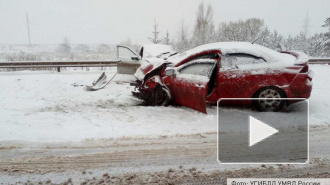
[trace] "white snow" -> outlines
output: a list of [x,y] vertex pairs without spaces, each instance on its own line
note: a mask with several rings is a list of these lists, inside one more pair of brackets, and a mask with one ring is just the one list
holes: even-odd
[[298,55],[298,57],[296,61],[295,60],[295,64],[304,64],[309,60],[309,56],[306,54],[302,52],[298,51],[289,51],[292,52]]
[[289,54],[281,53],[259,45],[246,42],[219,42],[217,43],[213,43],[200,46],[187,51],[169,58],[168,61],[174,64],[175,64],[192,55],[195,54],[205,51],[219,49],[222,53],[224,55],[232,53],[243,53],[252,55],[256,57],[260,57],[264,59],[268,62],[281,62],[285,63],[292,64],[296,61],[296,57],[293,56]]
[[189,74],[179,74],[175,77],[178,79],[180,79],[180,81],[186,81],[192,83],[203,83],[204,86],[209,80],[210,79],[206,76],[199,75]]
[[[124,75],[118,75],[111,84],[102,90],[93,92],[84,91],[83,86],[76,85],[90,85],[102,73],[94,71],[85,71],[43,72],[24,71],[22,72],[0,72],[0,79],[1,87],[0,94],[0,141],[27,141],[42,142],[65,141],[79,141],[87,139],[93,139],[127,137],[141,136],[148,137],[163,135],[188,134],[210,132],[217,132],[217,114],[215,106],[207,109],[207,115],[185,107],[177,107],[173,106],[165,107],[137,106],[141,101],[133,98],[130,91],[134,89],[122,81],[128,82],[135,77]],[[330,124],[330,99],[328,95],[330,91],[330,84],[328,78],[330,69],[330,65],[310,65],[311,69],[315,72],[313,89],[310,101],[310,125]],[[242,111],[251,111],[247,109],[232,109],[229,112],[238,114]],[[115,70],[111,70],[108,75],[114,74]]]
[[[160,65],[164,64],[165,61],[164,60],[160,58],[154,58],[156,57],[149,59],[144,59],[141,61],[141,65],[137,70],[134,75],[134,76],[140,80],[143,80],[145,75],[149,72],[153,70],[154,69],[158,68]],[[144,70],[149,67],[151,66],[152,65],[151,69],[145,73],[141,70]]]
[[[278,63],[272,62],[274,63],[268,63],[252,64],[238,65],[238,69],[241,70],[252,70],[256,69],[263,70],[282,70],[280,71],[285,70],[283,69],[287,67],[291,67],[294,65],[292,64],[282,63]],[[297,73],[297,70],[291,70],[292,72]],[[285,69],[287,72],[289,71]],[[265,74],[264,72],[263,74]]]
[[310,109],[310,124],[314,125],[323,124],[330,124],[330,100],[329,95],[330,89],[329,76],[330,66],[328,65],[310,65],[310,69],[313,71],[314,75],[312,82],[313,82],[313,88],[311,96],[309,99]]
[[[195,132],[208,131],[211,127],[215,128],[214,115],[206,115],[184,107],[153,107],[135,106],[142,102],[134,98],[131,94],[132,87],[127,83],[116,84],[116,81],[122,81],[122,78],[129,78],[125,75],[118,75],[111,84],[102,90],[93,92],[84,91],[83,86],[76,87],[71,84],[90,84],[97,79],[101,72],[35,72],[25,71],[27,72],[14,72],[0,73],[0,82],[2,86],[0,93],[1,104],[0,105],[0,141],[30,141],[41,142],[64,141],[80,141],[86,139],[115,138],[126,136],[150,136],[182,134],[187,134]],[[193,127],[191,127],[191,122],[195,122]],[[182,116],[187,117],[182,121]],[[129,76],[132,80],[135,77]],[[206,120],[208,124],[204,123]]]
[[[179,54],[173,56],[167,59],[167,61],[175,65],[176,64],[191,56],[199,53],[205,51],[211,50],[215,50],[219,49],[222,53],[222,55],[237,53],[249,54],[263,59],[268,62],[253,64],[247,64],[237,65],[238,69],[243,70],[265,69],[280,70],[286,67],[292,67],[295,63],[298,64],[308,61],[308,56],[301,52],[293,51],[300,56],[298,59],[294,56],[290,54],[285,53],[281,53],[265,47],[256,44],[252,44],[247,42],[220,42],[216,43],[213,43],[200,46]],[[144,61],[141,66],[137,71],[135,75],[138,79],[143,79],[145,74],[141,70],[151,63],[159,65],[165,62],[163,59],[155,58],[149,58],[147,63]],[[291,72],[297,72],[296,70]]]
[[155,44],[145,44],[144,46],[143,44],[144,50],[143,56],[147,58],[152,57],[154,57],[160,54],[167,52],[173,52],[173,49],[171,45]]

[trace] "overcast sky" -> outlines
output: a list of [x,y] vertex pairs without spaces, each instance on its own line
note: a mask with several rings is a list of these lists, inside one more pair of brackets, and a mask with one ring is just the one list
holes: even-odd
[[[160,34],[163,38],[168,28],[171,39],[175,37],[182,19],[192,28],[194,25],[195,16],[198,5],[201,1],[197,0],[0,0],[0,44],[24,44],[28,43],[26,19],[26,11],[29,15],[31,38],[32,44],[57,44],[62,42],[65,36],[69,39],[72,44],[97,44],[102,43],[117,44],[129,37],[133,43],[147,43],[153,27],[154,18],[159,25]],[[321,27],[327,17],[330,17],[330,0],[204,0],[204,2],[212,5],[214,10],[214,22],[215,26],[224,21],[235,21],[239,19],[245,19],[254,17],[264,19],[267,26],[271,29],[276,29],[285,36],[299,33],[303,28],[303,21],[308,10],[311,27],[310,33],[323,32],[327,30]]]

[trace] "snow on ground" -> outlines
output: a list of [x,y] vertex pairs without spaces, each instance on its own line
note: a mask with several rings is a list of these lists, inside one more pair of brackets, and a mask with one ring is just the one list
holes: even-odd
[[[195,132],[199,132],[208,131],[216,128],[216,124],[214,115],[206,115],[186,108],[176,107],[154,107],[136,106],[142,102],[131,96],[131,88],[128,83],[120,84],[112,83],[103,90],[92,92],[85,91],[83,86],[76,87],[72,84],[85,85],[90,85],[93,81],[97,79],[101,72],[35,72],[25,71],[23,72],[12,72],[0,73],[0,83],[3,85],[0,93],[1,104],[0,105],[0,141],[13,141],[13,140],[42,142],[55,141],[78,141],[90,138],[106,138],[128,136],[137,136],[169,134],[187,134]],[[121,81],[135,78],[125,75],[119,75],[114,81]]]
[[[21,72],[0,72],[0,82],[2,86],[0,93],[0,141],[20,141],[43,142],[78,141],[89,139],[128,137],[133,137],[137,136],[148,137],[163,135],[188,134],[208,132],[216,132],[217,126],[216,108],[208,108],[208,115],[183,107],[176,107],[172,106],[166,107],[139,106],[140,101],[131,96],[132,87],[126,82],[135,78],[127,75],[118,75],[111,84],[102,90],[91,92],[85,91],[83,85],[89,85],[101,75],[101,71],[65,71],[60,73],[43,71],[41,72],[23,71]],[[330,65],[311,65],[311,69],[315,72],[313,91],[310,100],[310,125],[326,124],[330,122],[330,99],[326,97],[330,89],[327,76],[330,70]],[[114,74],[114,70],[110,70],[107,75]],[[239,111],[235,109],[231,112]]]
[[330,83],[329,79],[330,69],[330,65],[310,65],[310,69],[315,72],[314,73],[313,84],[313,88],[311,96],[309,99],[309,120],[311,125],[325,124],[329,124],[330,122],[330,99],[329,95],[330,91]]

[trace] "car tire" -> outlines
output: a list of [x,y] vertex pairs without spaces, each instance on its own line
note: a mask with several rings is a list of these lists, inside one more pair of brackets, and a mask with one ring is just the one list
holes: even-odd
[[170,102],[171,98],[170,92],[166,88],[158,86],[157,86],[152,93],[152,96],[151,96],[149,101],[152,106],[168,106]]
[[[286,101],[279,98],[285,98],[285,96],[284,92],[280,89],[276,87],[265,87],[258,90],[253,98],[258,98],[258,100],[253,100],[253,105],[260,111],[271,111],[275,112],[281,110],[285,104]],[[263,98],[270,98],[269,100],[261,99]]]

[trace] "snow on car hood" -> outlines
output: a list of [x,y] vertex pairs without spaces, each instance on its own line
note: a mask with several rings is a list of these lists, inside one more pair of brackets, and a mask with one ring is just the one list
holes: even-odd
[[141,66],[139,67],[134,75],[137,79],[142,80],[143,80],[146,74],[153,70],[157,68],[166,62],[163,57],[158,58],[157,56],[168,52],[169,53],[175,52],[174,51],[171,45],[155,44],[146,44],[148,45],[143,45],[144,49],[144,53],[143,55],[144,57],[141,62]]
[[142,60],[141,62],[141,66],[139,67],[134,75],[136,78],[142,81],[147,73],[151,72],[152,71],[167,62],[164,59],[160,58],[149,58],[146,60]]
[[289,54],[285,53],[281,53],[265,47],[261,46],[257,44],[253,44],[248,42],[219,42],[217,43],[213,43],[200,46],[174,56],[169,58],[168,61],[174,64],[176,64],[192,55],[205,51],[219,49],[222,53],[224,55],[232,53],[244,53],[256,56],[256,57],[260,57],[264,59],[268,62],[273,62],[291,64],[291,65],[295,62],[297,58]]

